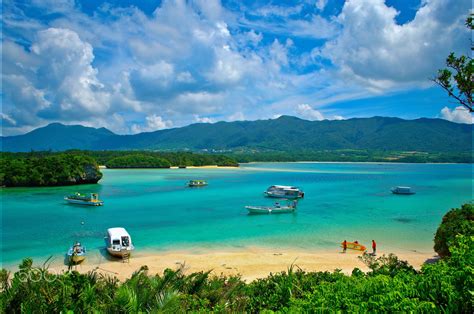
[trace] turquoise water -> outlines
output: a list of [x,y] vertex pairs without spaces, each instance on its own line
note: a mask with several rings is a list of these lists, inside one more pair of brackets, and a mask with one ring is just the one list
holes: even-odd
[[[104,245],[103,235],[108,227],[124,226],[132,236],[137,252],[151,250],[187,250],[228,249],[252,246],[262,246],[276,248],[290,248],[323,249],[336,248],[342,240],[356,240],[368,244],[371,239],[376,239],[380,248],[387,250],[406,250],[431,251],[433,235],[444,213],[451,208],[472,200],[473,190],[473,170],[471,165],[327,163],[257,163],[244,165],[237,169],[103,170],[104,176],[100,184],[64,187],[3,189],[1,193],[2,201],[2,262],[6,265],[17,263],[24,257],[44,258],[50,256],[61,257],[74,240],[79,239],[93,252],[98,252]],[[305,197],[299,204],[297,214],[247,216],[244,205],[270,205],[274,200],[263,197],[263,191],[271,184],[298,185],[304,189]],[[64,204],[63,195],[75,192],[97,192],[106,204],[102,207],[87,207]],[[390,186],[410,185],[418,192],[412,196],[399,196],[390,194]],[[186,188],[185,183],[191,179],[207,179],[210,185],[203,188]]]

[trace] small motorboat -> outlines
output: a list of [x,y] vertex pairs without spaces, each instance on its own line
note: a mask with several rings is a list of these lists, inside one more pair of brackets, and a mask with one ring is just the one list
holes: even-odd
[[296,201],[292,201],[294,202],[284,205],[286,206],[281,206],[278,202],[273,205],[275,206],[246,206],[244,207],[248,210],[249,214],[271,214],[288,213],[292,213],[296,211],[296,207],[297,203]]
[[76,193],[64,197],[64,200],[71,204],[83,205],[94,206],[101,206],[105,203],[104,202],[98,199],[98,194],[96,193],[90,193],[89,195],[81,194],[76,192]]
[[415,192],[411,190],[411,187],[403,186],[398,186],[391,189],[391,190],[393,194],[406,195],[410,195],[415,194]]
[[80,263],[84,261],[86,257],[86,248],[81,243],[77,242],[75,242],[73,246],[70,247],[67,253],[68,258],[69,256],[69,261],[75,264],[76,264]]
[[300,188],[293,186],[274,185],[267,188],[267,189],[264,193],[267,197],[282,198],[293,199],[302,198],[304,197],[304,193]]
[[203,180],[191,180],[188,182],[188,186],[191,187],[201,187],[206,186],[208,185],[207,181]]
[[105,239],[106,241],[106,246],[107,250],[110,255],[123,258],[129,256],[134,249],[132,242],[131,236],[129,234],[124,228],[120,227],[110,228],[107,231],[107,235]]

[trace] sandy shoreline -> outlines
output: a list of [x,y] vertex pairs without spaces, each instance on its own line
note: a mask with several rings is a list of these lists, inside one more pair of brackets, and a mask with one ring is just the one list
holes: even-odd
[[215,165],[199,166],[188,166],[185,168],[181,168],[177,166],[172,166],[168,168],[108,168],[104,165],[98,165],[99,169],[120,170],[131,170],[136,169],[140,170],[141,169],[155,169],[159,170],[168,169],[239,169],[239,167],[235,166],[219,166]]
[[[248,282],[260,278],[265,278],[271,273],[285,271],[293,264],[306,271],[333,271],[338,268],[349,275],[355,266],[367,272],[367,268],[358,258],[360,252],[348,250],[346,254],[341,253],[340,250],[323,250],[313,251],[307,250],[275,249],[255,247],[250,247],[233,250],[222,251],[212,250],[204,252],[180,251],[148,252],[138,252],[133,255],[129,262],[123,262],[119,260],[110,260],[108,256],[101,255],[91,256],[82,264],[75,267],[78,272],[85,273],[95,270],[101,274],[115,276],[121,280],[127,279],[142,266],[148,266],[150,275],[161,274],[167,268],[176,269],[183,265],[187,275],[193,272],[212,270],[212,274],[239,275]],[[401,260],[406,260],[413,266],[418,269],[428,260],[432,259],[437,255],[433,252],[426,253],[405,251],[396,252],[380,251],[377,256],[394,252]],[[55,272],[60,272],[68,270],[62,260],[55,259],[51,264],[50,268]]]

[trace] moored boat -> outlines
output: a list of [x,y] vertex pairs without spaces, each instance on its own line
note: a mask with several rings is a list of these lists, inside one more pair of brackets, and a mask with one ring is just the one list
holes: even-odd
[[75,263],[75,264],[80,263],[84,261],[86,257],[86,248],[81,243],[77,242],[75,242],[73,246],[70,247],[67,253],[70,262]]
[[199,187],[206,186],[208,185],[207,181],[203,180],[191,180],[188,182],[188,186],[191,187]]
[[124,228],[120,227],[116,227],[114,228],[109,228],[107,231],[107,235],[105,239],[106,241],[106,247],[109,254],[113,256],[119,257],[123,257],[127,255],[129,256],[134,249],[132,242],[131,236],[129,234]]
[[281,206],[278,202],[273,205],[275,206],[246,206],[244,207],[248,210],[249,214],[269,214],[288,213],[292,213],[296,211],[297,202],[293,201],[292,203],[289,203],[284,206]]
[[272,185],[264,192],[265,195],[269,197],[280,198],[287,198],[291,199],[302,198],[304,197],[304,192],[299,188],[294,186]]
[[406,195],[410,195],[415,194],[415,192],[411,190],[411,187],[403,186],[398,186],[391,189],[391,190],[393,194]]
[[98,199],[98,194],[96,193],[90,193],[89,195],[81,194],[76,192],[76,193],[64,197],[64,200],[71,204],[83,205],[94,206],[101,206],[105,203],[103,201]]

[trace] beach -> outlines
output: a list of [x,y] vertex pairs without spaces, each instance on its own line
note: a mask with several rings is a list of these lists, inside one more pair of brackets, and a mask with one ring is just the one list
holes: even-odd
[[[112,260],[104,255],[94,256],[83,263],[74,267],[74,269],[84,274],[92,270],[104,275],[114,276],[123,282],[142,266],[147,265],[149,275],[162,274],[166,268],[175,269],[183,267],[185,274],[211,270],[211,275],[240,275],[243,280],[250,282],[259,278],[264,278],[273,273],[287,271],[290,266],[294,264],[295,270],[299,268],[307,272],[322,271],[333,271],[339,268],[343,273],[350,274],[355,267],[365,271],[369,270],[358,257],[362,255],[362,252],[349,250],[345,254],[338,250],[319,250],[315,251],[283,249],[274,249],[258,247],[248,247],[248,248],[224,251],[214,250],[205,252],[191,251],[142,252],[134,254],[128,262],[124,262],[118,259]],[[406,260],[418,270],[425,262],[436,258],[434,252],[401,251],[397,252],[381,251],[377,256],[393,253],[402,260]],[[62,272],[68,270],[63,262],[53,262],[49,268],[57,272]]]

